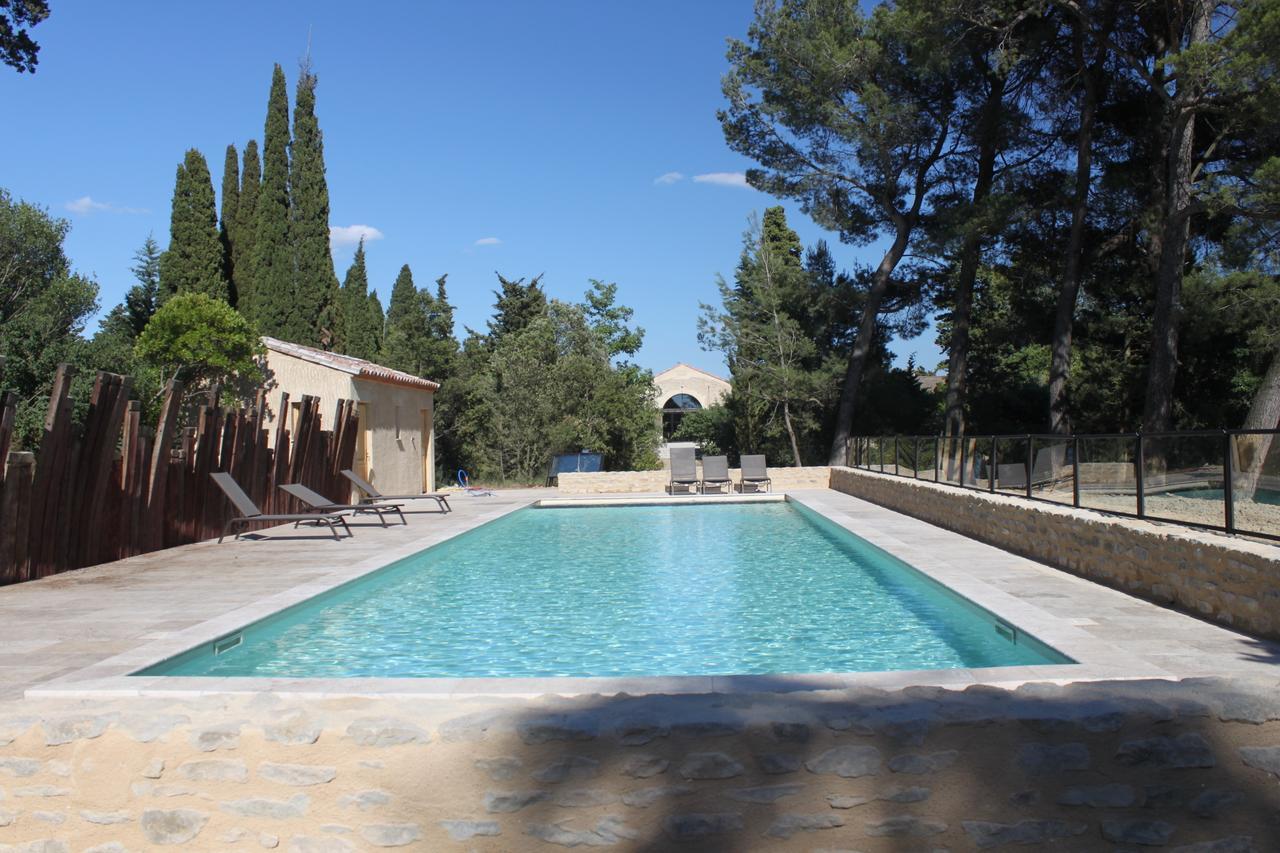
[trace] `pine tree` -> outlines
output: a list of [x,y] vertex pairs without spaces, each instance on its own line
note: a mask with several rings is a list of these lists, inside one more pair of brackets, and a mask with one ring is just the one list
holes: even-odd
[[253,253],[252,318],[266,335],[280,336],[288,334],[288,323],[293,299],[294,255],[289,239],[290,210],[288,101],[284,74],[278,63],[274,68],[265,124],[263,151],[263,176],[259,196],[256,203]]
[[232,262],[233,285],[237,295],[237,308],[248,317],[253,317],[253,249],[255,242],[256,212],[261,182],[261,169],[257,141],[251,139],[246,145],[243,157],[243,170],[234,230],[235,238],[232,245]]
[[149,234],[143,245],[134,255],[135,264],[131,269],[137,282],[127,293],[124,302],[125,314],[134,336],[139,335],[158,307],[160,288],[160,273],[162,254],[153,236]]
[[523,279],[509,280],[496,272],[502,290],[493,292],[496,298],[494,318],[488,322],[490,342],[496,343],[502,337],[522,330],[534,319],[546,313],[547,305],[545,294],[539,287],[541,275],[535,277],[526,285]]
[[393,286],[386,316],[386,330],[380,356],[381,364],[417,375],[421,374],[428,324],[425,296],[429,299],[429,294],[420,294],[414,284],[410,268],[406,263],[400,271]]
[[180,293],[198,292],[224,301],[229,296],[223,265],[223,255],[217,227],[217,213],[211,176],[204,157],[197,149],[189,149],[177,171],[172,205],[169,247],[161,259],[161,290],[164,298]]
[[228,144],[225,153],[220,215],[220,240],[223,251],[224,275],[228,283],[230,304],[237,305],[237,293],[235,285],[234,262],[234,246],[238,239],[238,212],[240,189],[239,162],[237,150],[233,144]]
[[378,320],[374,321],[368,285],[363,238],[358,245],[351,264],[344,279],[341,290],[342,338],[346,354],[359,358],[372,359],[377,357],[381,325],[381,305],[378,305]]
[[333,349],[337,341],[336,323],[338,284],[331,253],[329,234],[329,203],[323,154],[323,139],[315,113],[315,90],[317,79],[304,61],[296,89],[290,179],[291,203],[290,238],[294,251],[294,298],[288,328],[289,340]]

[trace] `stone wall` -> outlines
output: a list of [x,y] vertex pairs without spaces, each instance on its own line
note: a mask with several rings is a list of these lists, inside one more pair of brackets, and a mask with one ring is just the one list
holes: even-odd
[[1169,605],[1258,636],[1280,639],[1280,547],[1190,528],[1107,515],[1094,511],[981,492],[840,466],[831,470],[832,488],[1161,604]]
[[1081,851],[1160,848],[1185,853],[1280,851],[1280,683],[1201,681],[1024,686],[1015,691],[975,686],[959,693],[926,686],[893,693],[877,691],[710,696],[591,697],[463,703],[363,698],[206,697],[179,702],[139,697],[72,706],[25,702],[0,705],[0,850],[111,853],[156,849],[334,851],[389,849],[502,851],[602,847],[620,851],[853,849],[874,852],[1007,848]]
[[[631,493],[664,493],[670,480],[669,471],[665,470],[643,471],[572,473],[560,474],[558,481],[560,493],[564,495]],[[831,468],[824,466],[801,467],[769,468],[768,472],[772,480],[772,491],[779,492],[794,489],[828,488]],[[736,485],[740,478],[740,469],[729,469],[730,476]],[[701,463],[698,462],[698,472],[701,477]]]

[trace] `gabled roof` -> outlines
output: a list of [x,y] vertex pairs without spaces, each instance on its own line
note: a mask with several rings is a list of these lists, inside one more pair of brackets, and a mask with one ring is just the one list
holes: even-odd
[[439,383],[404,372],[378,365],[366,360],[264,336],[261,343],[268,349],[363,379],[432,391],[439,389]]
[[682,367],[704,375],[723,383],[731,384],[729,380],[705,370],[693,366],[683,362],[679,362],[674,365],[654,375],[656,379],[678,368]]

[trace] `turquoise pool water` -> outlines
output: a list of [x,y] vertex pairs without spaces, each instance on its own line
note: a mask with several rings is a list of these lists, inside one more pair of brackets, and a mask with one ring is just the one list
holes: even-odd
[[1069,660],[820,516],[790,503],[523,509],[501,519],[138,674],[287,677],[474,677],[616,676],[844,672],[1064,663]]

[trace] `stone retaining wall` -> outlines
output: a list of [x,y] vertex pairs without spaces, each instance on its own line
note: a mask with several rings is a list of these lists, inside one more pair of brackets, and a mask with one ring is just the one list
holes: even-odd
[[832,468],[832,488],[1155,602],[1172,606],[1258,636],[1280,639],[1280,547],[1174,525],[1110,516],[1093,511],[980,492],[852,468]]
[[357,698],[207,697],[182,701],[136,698],[75,705],[24,702],[0,705],[0,850],[113,853],[175,847],[194,850],[277,849],[306,853],[378,849],[500,851],[603,847],[620,851],[857,849],[863,851],[1010,849],[1112,850],[1154,847],[1185,853],[1280,851],[1280,684],[1197,680],[966,689],[707,696],[599,697],[473,703]]
[[[660,493],[666,490],[670,478],[669,471],[664,470],[644,471],[574,473],[560,474],[558,481],[561,495],[605,494],[620,493]],[[807,466],[803,467],[768,468],[773,491],[778,492],[794,489],[828,488],[831,468],[824,466]],[[729,474],[736,485],[740,478],[740,469],[730,469]],[[701,463],[698,463],[698,472],[701,477]]]

